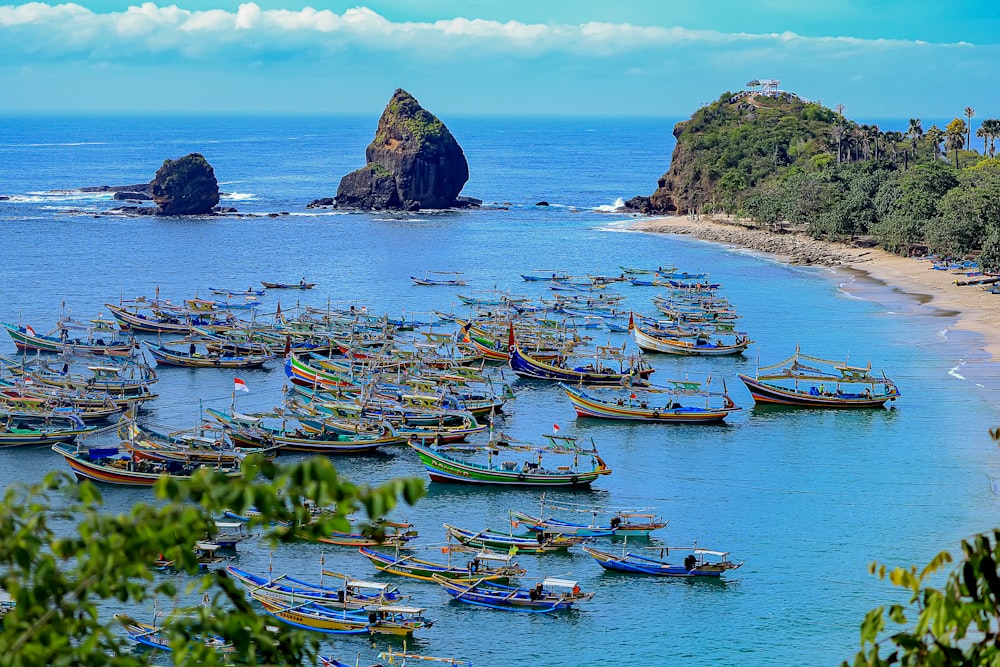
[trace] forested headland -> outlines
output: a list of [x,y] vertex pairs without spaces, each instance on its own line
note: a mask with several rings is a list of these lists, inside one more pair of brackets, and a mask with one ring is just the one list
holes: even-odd
[[814,237],[832,240],[870,239],[892,252],[908,255],[932,253],[954,257],[978,257],[983,268],[1000,270],[1000,158],[995,157],[996,141],[1000,136],[1000,119],[983,119],[972,132],[976,111],[969,106],[943,128],[911,117],[906,131],[884,131],[876,124],[860,124],[845,117],[842,109],[835,110],[786,92],[766,96],[753,91],[727,92],[673,128],[677,141],[669,168],[650,197],[637,197],[627,202],[630,208],[653,214],[729,214],[780,230],[794,227]]

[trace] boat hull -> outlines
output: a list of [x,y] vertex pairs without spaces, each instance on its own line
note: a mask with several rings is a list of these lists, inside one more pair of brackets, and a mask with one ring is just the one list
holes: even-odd
[[739,373],[739,378],[747,387],[756,403],[768,405],[777,405],[798,407],[847,409],[860,408],[883,408],[887,402],[895,400],[899,393],[875,395],[869,397],[859,396],[814,395],[804,391],[786,388],[760,381]]

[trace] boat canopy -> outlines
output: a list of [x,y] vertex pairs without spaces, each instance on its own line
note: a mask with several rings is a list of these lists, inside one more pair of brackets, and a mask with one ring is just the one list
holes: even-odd
[[577,585],[577,581],[559,578],[545,578],[542,583],[544,587],[571,589]]

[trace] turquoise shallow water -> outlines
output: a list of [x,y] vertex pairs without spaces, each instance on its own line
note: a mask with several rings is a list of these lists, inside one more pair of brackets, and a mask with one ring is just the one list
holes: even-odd
[[[455,290],[415,287],[407,277],[435,269],[465,272],[471,290],[498,287],[541,296],[544,288],[519,281],[519,272],[559,267],[574,273],[617,273],[620,264],[656,267],[670,262],[690,271],[709,271],[744,316],[740,324],[756,341],[743,359],[681,359],[654,354],[655,378],[724,379],[743,412],[719,426],[627,425],[577,419],[558,389],[521,381],[500,426],[514,437],[535,438],[557,422],[565,432],[593,439],[614,472],[587,492],[559,492],[555,498],[605,509],[651,506],[671,522],[656,541],[728,550],[746,564],[724,583],[652,580],[604,573],[586,554],[520,559],[534,578],[543,575],[571,576],[598,593],[592,602],[559,617],[509,614],[451,603],[434,584],[395,579],[438,622],[410,646],[428,654],[463,657],[481,665],[711,664],[770,665],[838,663],[856,651],[859,624],[868,608],[901,597],[866,572],[869,561],[920,566],[939,550],[995,523],[998,502],[990,481],[1000,475],[1000,460],[987,432],[998,420],[991,372],[969,335],[948,331],[954,317],[927,310],[918,300],[858,276],[784,265],[750,253],[684,238],[629,232],[622,218],[594,210],[619,198],[649,192],[666,166],[672,121],[445,119],[466,150],[473,176],[464,193],[509,206],[468,212],[368,215],[305,211],[306,201],[333,193],[340,175],[358,166],[375,119],[271,118],[14,118],[0,143],[0,192],[15,198],[0,204],[4,232],[0,319],[30,323],[40,332],[54,324],[63,302],[77,317],[94,317],[108,301],[155,293],[177,301],[216,286],[243,287],[261,280],[311,280],[320,285],[310,292],[280,295],[281,305],[359,302],[376,312],[417,313],[456,308]],[[883,368],[904,393],[892,410],[855,413],[751,409],[750,397],[735,376],[789,355],[797,343],[806,352]],[[37,194],[46,190],[147,180],[161,161],[198,149],[214,164],[229,204],[249,213],[290,212],[282,216],[173,221],[98,215],[112,204],[102,196]],[[539,496],[531,491],[434,487],[418,505],[397,514],[417,524],[423,544],[440,545],[445,521],[472,528],[506,527],[508,509],[535,510]],[[228,406],[233,373],[164,368],[149,418],[178,427],[193,424],[200,405]],[[274,571],[318,578],[321,552],[328,568],[380,579],[357,553],[309,544],[285,546],[272,553],[252,543],[240,553],[239,566],[263,574],[272,559]],[[398,475],[423,475],[417,458],[403,450],[336,460],[350,478],[374,483]],[[0,451],[0,485],[33,480],[64,464],[48,450]],[[251,390],[239,399],[240,410],[266,409],[280,400],[284,374],[276,367],[240,374]],[[328,650],[346,659],[375,657],[362,638],[329,641]],[[111,489],[104,494],[111,509],[148,498],[146,491]],[[651,313],[650,289],[621,288],[632,308]],[[268,294],[263,308],[271,313],[279,298]],[[557,205],[535,208],[541,198]],[[601,334],[614,345],[625,339]]]

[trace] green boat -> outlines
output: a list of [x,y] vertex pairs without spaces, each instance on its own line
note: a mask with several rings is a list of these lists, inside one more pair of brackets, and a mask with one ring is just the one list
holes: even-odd
[[581,543],[586,538],[575,538],[564,535],[542,532],[538,532],[531,535],[513,535],[487,529],[476,532],[447,524],[443,524],[449,536],[465,546],[511,554],[518,553],[539,554],[557,551],[567,551],[569,547]]
[[525,575],[526,570],[513,561],[513,555],[480,552],[471,555],[468,562],[461,565],[441,564],[419,559],[408,553],[387,554],[365,547],[360,547],[359,552],[368,558],[379,571],[415,579],[434,581],[434,575],[456,580],[483,579],[503,583],[509,583],[511,579]]

